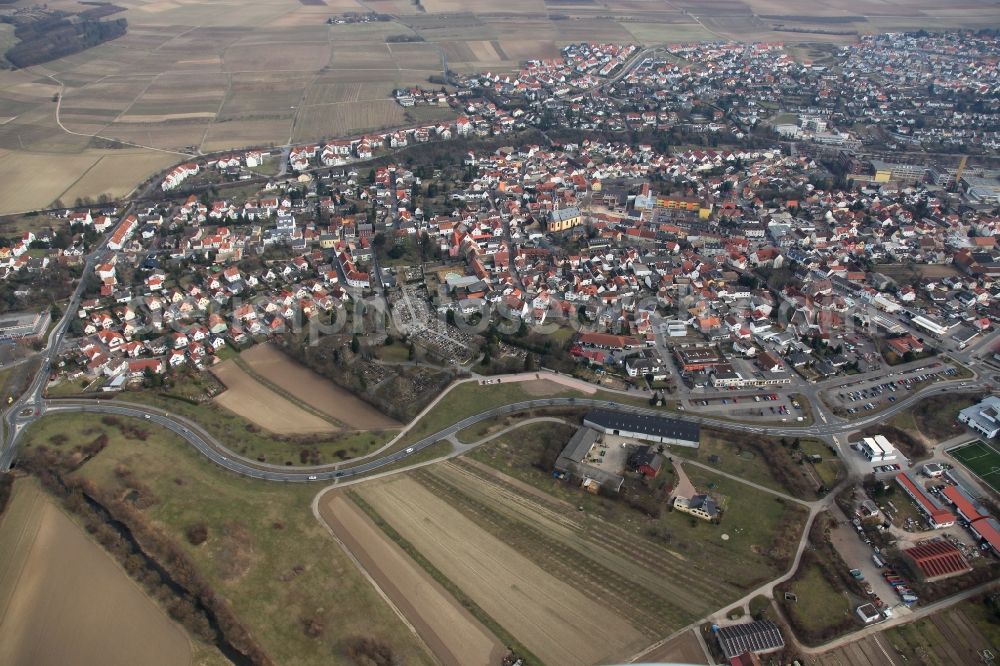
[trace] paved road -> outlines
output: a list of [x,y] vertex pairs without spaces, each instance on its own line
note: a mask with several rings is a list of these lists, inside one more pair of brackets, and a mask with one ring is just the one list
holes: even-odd
[[[465,418],[404,448],[390,445],[377,452],[377,456],[357,464],[346,463],[290,469],[284,466],[262,464],[234,453],[196,423],[178,415],[140,404],[117,401],[66,399],[38,400],[40,414],[75,412],[100,413],[145,418],[178,434],[216,464],[232,472],[261,480],[285,482],[332,481],[365,475],[402,460],[478,422],[517,412],[550,407],[603,407],[641,415],[671,416],[660,410],[638,407],[613,401],[584,398],[552,398],[523,401],[487,410]],[[923,396],[942,389],[938,387],[928,387],[880,414],[849,423],[816,424],[809,426],[764,426],[693,415],[684,415],[683,419],[704,425],[740,432],[764,433],[777,436],[826,436],[853,431],[904,409]],[[964,391],[976,391],[976,387],[968,386]],[[33,414],[23,421],[33,420],[38,417]],[[14,454],[12,447],[4,454]]]
[[[9,407],[4,417],[4,439],[0,453],[0,472],[8,470],[16,457],[16,445],[20,434],[40,413],[43,392],[51,371],[53,361],[57,358],[71,320],[76,317],[79,305],[88,276],[92,275],[96,265],[105,252],[113,231],[106,234],[104,238],[87,257],[84,263],[81,279],[66,305],[63,316],[50,333],[46,347],[40,353],[43,361],[31,384],[24,394]],[[133,212],[133,206],[129,206],[121,215],[120,220],[124,219]]]

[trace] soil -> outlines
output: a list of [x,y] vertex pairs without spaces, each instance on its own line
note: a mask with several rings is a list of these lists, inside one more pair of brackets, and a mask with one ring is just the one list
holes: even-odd
[[352,502],[339,492],[332,492],[320,501],[320,515],[367,573],[400,610],[441,663],[448,665],[462,666],[466,664],[499,664],[506,652],[500,641],[479,622],[393,542]]
[[0,525],[0,598],[0,664],[103,666],[109,664],[178,665],[191,664],[191,645],[185,632],[167,617],[97,544],[88,539],[84,531],[63,514],[32,481],[22,479],[17,483],[13,500]]

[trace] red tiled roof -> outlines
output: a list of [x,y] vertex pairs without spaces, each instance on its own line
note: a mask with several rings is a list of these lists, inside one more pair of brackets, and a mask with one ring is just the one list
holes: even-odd
[[927,496],[925,491],[914,483],[906,473],[901,473],[896,476],[896,480],[919,504],[922,510],[936,523],[940,524],[953,523],[956,517],[950,512],[935,505]]
[[971,527],[981,538],[988,542],[995,552],[1000,552],[1000,529],[998,529],[999,524],[995,519],[989,518],[983,518],[972,523]]
[[970,566],[956,547],[947,541],[933,541],[904,550],[903,553],[913,561],[925,578],[932,578],[961,573],[971,570]]
[[945,498],[955,506],[963,517],[970,521],[989,516],[980,510],[961,493],[957,487],[949,485],[942,491]]
[[624,348],[627,346],[638,346],[642,344],[641,341],[636,338],[628,336],[623,336],[599,333],[580,333],[579,340],[580,344],[589,345],[602,346],[614,348]]

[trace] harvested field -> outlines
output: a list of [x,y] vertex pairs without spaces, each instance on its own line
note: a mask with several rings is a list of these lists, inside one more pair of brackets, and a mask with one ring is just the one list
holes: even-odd
[[292,74],[282,76],[263,73],[244,73],[233,74],[230,88],[219,114],[219,120],[251,118],[290,118],[294,113],[293,107],[299,104],[310,80],[300,75]]
[[338,492],[331,492],[320,500],[320,514],[335,535],[360,564],[375,583],[403,613],[441,663],[462,666],[466,664],[497,664],[504,654],[503,645],[440,585],[413,561],[401,548],[386,537],[356,505]]
[[311,43],[291,42],[289,43],[245,44],[232,45],[226,52],[224,59],[226,69],[231,72],[250,71],[272,72],[281,71],[315,71],[328,63],[330,48],[328,43]]
[[360,430],[399,427],[398,422],[383,414],[364,401],[294,361],[270,345],[264,344],[255,346],[241,355],[242,359],[248,363],[255,372],[309,406],[345,424],[351,428]]
[[690,630],[652,651],[643,655],[641,660],[645,662],[691,664],[707,664],[709,661],[696,636],[696,630]]
[[362,487],[359,493],[401,536],[412,544],[437,569],[546,664],[584,664],[611,661],[635,651],[646,641],[637,630],[605,606],[593,603],[577,589],[531,561],[518,550],[505,544],[409,476],[398,476]]
[[213,373],[228,389],[217,396],[215,402],[242,417],[274,433],[293,435],[303,435],[330,432],[336,429],[331,423],[302,409],[259,383],[240,368],[232,361],[226,361],[212,368]]
[[147,177],[175,163],[176,157],[169,154],[154,152],[137,152],[116,151],[103,156],[60,196],[67,205],[78,198],[89,197],[94,198],[103,194],[112,199],[126,196],[133,190],[132,181],[137,176]]
[[393,57],[400,67],[411,69],[439,70],[441,66],[441,59],[435,45],[422,43],[395,43],[389,45]]
[[405,112],[394,100],[386,98],[382,100],[362,102],[349,102],[303,108],[296,122],[293,140],[300,141],[308,137],[329,137],[400,126],[405,123]]
[[202,151],[212,151],[229,149],[247,145],[251,136],[254,142],[264,144],[279,145],[287,141],[291,126],[291,117],[268,119],[244,119],[213,123],[208,129],[201,147]]
[[166,616],[97,544],[89,540],[84,531],[63,514],[31,479],[17,481],[13,498],[0,525],[0,592],[0,663],[9,664],[100,666],[111,664],[175,665],[191,663],[191,645],[184,631]]
[[[0,214],[4,214],[25,211],[49,205],[101,159],[102,155],[96,151],[73,155],[62,155],[56,160],[52,154],[19,152],[15,154],[0,148]],[[30,179],[23,178],[24,174],[32,174]]]

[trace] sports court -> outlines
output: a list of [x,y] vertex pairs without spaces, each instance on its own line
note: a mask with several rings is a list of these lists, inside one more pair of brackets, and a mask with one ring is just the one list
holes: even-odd
[[1000,454],[995,445],[980,440],[948,450],[948,453],[960,462],[995,491],[1000,492]]

